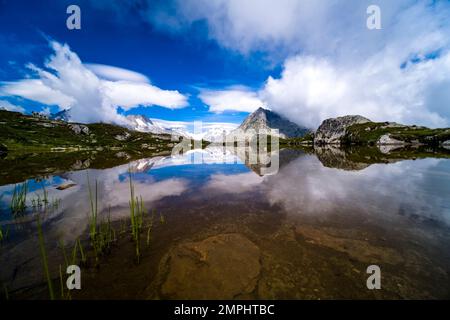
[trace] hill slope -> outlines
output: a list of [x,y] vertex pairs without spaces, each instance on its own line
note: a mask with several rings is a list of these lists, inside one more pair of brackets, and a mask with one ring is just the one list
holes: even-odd
[[3,147],[10,151],[48,151],[71,150],[104,150],[102,149],[123,150],[129,149],[138,150],[147,150],[160,151],[174,147],[170,135],[161,135],[139,132],[114,125],[101,123],[91,124],[68,123],[63,121],[58,121],[42,118],[24,115],[20,113],[0,110],[0,123],[2,127],[0,131],[0,140]]

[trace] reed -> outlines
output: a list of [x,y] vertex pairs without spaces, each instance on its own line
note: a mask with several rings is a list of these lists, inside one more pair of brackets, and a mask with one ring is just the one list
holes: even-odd
[[62,240],[60,240],[59,243],[59,245],[63,253],[64,260],[65,264],[66,269],[69,264],[67,253],[65,247],[65,246]]
[[44,272],[47,280],[47,282],[49,293],[50,299],[52,300],[56,299],[54,294],[52,281],[51,279],[49,270],[48,265],[47,255],[45,245],[40,217],[38,214],[37,219],[37,227],[39,244],[42,260]]
[[83,247],[79,238],[77,241],[80,252],[81,258],[82,263],[85,264],[87,260],[86,255],[85,255]]
[[27,196],[28,186],[27,182],[22,183],[24,184],[19,185],[15,185],[10,205],[11,212],[15,215],[22,213],[26,210],[26,200]]
[[3,283],[3,285],[5,300],[9,300],[9,293],[8,288],[5,283],[4,285]]
[[130,210],[131,232],[132,238],[135,243],[135,252],[138,263],[139,263],[141,253],[140,244],[140,238],[143,222],[143,217],[145,210],[142,197],[135,196],[135,193],[133,181],[132,174],[131,170],[129,170],[130,197],[129,206]]
[[0,225],[0,245],[5,239],[6,241],[9,231],[9,227],[8,225],[8,229],[4,232],[2,227]]
[[44,206],[47,206],[49,202],[48,199],[48,193],[45,187],[45,185],[43,181],[41,184],[43,191],[43,202]]
[[89,196],[90,206],[91,211],[90,220],[90,235],[91,239],[94,239],[96,235],[97,231],[97,226],[98,206],[98,183],[96,179],[95,184],[95,198],[92,191],[90,182],[88,173],[87,175],[87,180]]
[[62,269],[61,263],[59,266],[60,283],[60,291],[61,299],[64,299],[65,298],[64,291],[64,281]]
[[78,242],[75,242],[75,244],[72,250],[71,263],[69,264],[74,265],[75,265],[77,261],[77,254]]
[[146,242],[148,247],[150,245],[151,237],[152,226],[151,225],[148,227],[147,234],[147,240]]

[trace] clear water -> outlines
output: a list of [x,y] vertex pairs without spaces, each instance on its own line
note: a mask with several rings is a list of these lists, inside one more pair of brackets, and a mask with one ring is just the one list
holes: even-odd
[[[247,166],[238,156],[213,149],[190,152],[182,157],[158,157],[140,160],[106,169],[91,169],[65,172],[29,181],[28,210],[19,217],[11,215],[9,205],[15,184],[0,185],[0,221],[3,231],[9,228],[9,236],[0,247],[0,280],[15,298],[47,298],[46,286],[37,240],[35,220],[31,200],[42,194],[44,184],[50,203],[58,202],[44,214],[44,231],[51,270],[56,280],[63,255],[57,244],[62,241],[69,247],[78,239],[87,241],[90,209],[87,177],[93,189],[97,180],[99,212],[104,216],[110,215],[117,228],[127,219],[130,195],[128,170],[132,171],[136,195],[142,196],[149,217],[153,209],[157,216],[165,217],[152,233],[151,244],[145,248],[140,264],[133,261],[133,251],[127,239],[120,241],[110,254],[102,258],[100,268],[83,268],[83,289],[75,293],[73,298],[161,298],[165,299],[184,298],[330,299],[339,298],[371,299],[432,298],[450,298],[450,160],[430,158],[368,165],[349,164],[347,160],[326,162],[322,157],[296,150],[281,150],[279,172],[274,175],[261,176],[258,166]],[[368,265],[378,265],[381,270],[381,290],[369,290],[366,285]],[[191,163],[195,156],[203,156],[202,164]],[[75,185],[60,191],[57,187],[69,183]]]

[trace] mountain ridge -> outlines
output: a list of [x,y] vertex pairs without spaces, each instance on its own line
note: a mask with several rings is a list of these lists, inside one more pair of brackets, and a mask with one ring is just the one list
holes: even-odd
[[[270,110],[260,107],[248,116],[247,117],[236,130],[235,130],[230,133],[238,135],[241,133],[251,130],[258,132],[265,129],[270,135],[274,135],[284,139],[303,137],[312,131],[312,130],[300,126],[280,115]],[[273,131],[278,129],[278,132]]]

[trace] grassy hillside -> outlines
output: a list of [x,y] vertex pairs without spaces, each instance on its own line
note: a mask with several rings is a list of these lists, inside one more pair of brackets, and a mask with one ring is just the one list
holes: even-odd
[[409,144],[424,144],[432,146],[438,146],[444,142],[450,140],[450,128],[440,129],[430,129],[425,127],[415,126],[405,126],[386,123],[381,123],[369,122],[367,123],[353,125],[347,128],[346,133],[342,140],[343,144],[371,145],[375,145],[380,137],[386,134],[389,134],[391,138],[402,141]]
[[101,123],[85,125],[37,118],[19,113],[0,110],[0,143],[7,148],[8,152],[27,152],[75,150],[149,150],[154,152],[158,152],[171,149],[174,145],[169,135],[158,135],[133,131],[119,126]]

